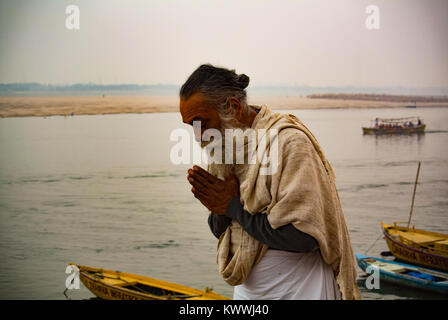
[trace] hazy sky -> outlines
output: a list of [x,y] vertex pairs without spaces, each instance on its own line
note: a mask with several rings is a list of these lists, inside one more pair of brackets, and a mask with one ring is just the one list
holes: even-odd
[[[0,0],[0,82],[36,82],[56,84],[70,84],[80,82],[93,82],[107,84],[128,83],[149,84],[162,83],[181,84],[198,65],[208,62],[234,69],[251,77],[251,85],[279,84],[322,86],[403,86],[418,87],[435,86],[448,87],[448,1],[422,0],[354,1],[287,1],[239,0],[235,1],[195,0],[184,1],[164,0],[156,1],[144,0]],[[80,10],[80,30],[68,30],[65,25],[66,5],[77,4]],[[368,30],[364,24],[367,18],[366,7],[373,4],[380,8],[380,30]]]

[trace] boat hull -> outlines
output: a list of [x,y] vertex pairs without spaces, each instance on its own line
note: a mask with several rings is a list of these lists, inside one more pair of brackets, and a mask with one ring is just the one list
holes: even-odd
[[408,242],[407,244],[398,237],[391,234],[391,229],[396,228],[405,230],[408,229],[412,233],[412,229],[401,227],[392,226],[382,223],[382,227],[384,236],[390,251],[396,258],[413,264],[448,272],[448,256],[443,255],[442,253],[434,250],[431,252],[416,244],[412,245]]
[[368,127],[364,127],[362,128],[363,132],[363,134],[372,134],[376,135],[389,134],[409,134],[420,133],[424,133],[426,126],[424,123],[423,125],[410,128],[382,128]]
[[127,292],[122,289],[118,289],[112,286],[107,285],[99,281],[90,278],[82,274],[81,273],[80,279],[83,284],[97,297],[104,300],[160,300],[158,299],[149,297],[132,292]]
[[132,274],[78,265],[70,263],[78,268],[80,281],[97,297],[106,300],[231,300],[228,298],[220,295],[208,289],[204,291],[156,279]]
[[[422,289],[446,295],[448,295],[448,274],[429,269],[422,268],[402,263],[367,256],[360,254],[355,254],[356,259],[359,266],[363,271],[367,272],[366,270],[369,266],[372,268],[378,268],[380,279],[387,282],[416,289]],[[436,280],[430,280],[422,278],[416,277],[415,274],[423,274],[431,277]]]

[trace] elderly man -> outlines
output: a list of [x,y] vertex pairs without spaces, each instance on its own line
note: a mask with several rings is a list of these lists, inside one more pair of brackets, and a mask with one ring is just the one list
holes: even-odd
[[[261,174],[262,164],[260,160],[255,163],[210,163],[207,170],[195,166],[188,170],[188,180],[192,186],[191,192],[211,212],[208,221],[212,232],[218,239],[217,261],[219,270],[224,280],[234,287],[234,299],[359,299],[353,253],[336,188],[333,170],[313,135],[302,122],[292,115],[274,113],[266,106],[252,106],[247,104],[245,88],[249,85],[249,77],[243,74],[237,75],[234,71],[206,64],[196,69],[182,86],[180,92],[180,111],[184,123],[193,125],[195,121],[200,121],[200,130],[195,130],[196,139],[205,148],[210,142],[202,138],[208,129],[214,129],[223,133],[223,141],[226,129],[257,130],[264,132],[271,130],[278,136],[265,146],[260,143],[256,144],[256,149],[267,148],[266,152],[275,157],[277,168],[270,174]],[[274,153],[273,140],[277,147]]]

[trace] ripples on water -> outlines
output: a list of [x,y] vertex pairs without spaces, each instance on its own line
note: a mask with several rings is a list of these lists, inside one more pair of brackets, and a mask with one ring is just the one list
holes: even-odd
[[[65,266],[70,262],[154,277],[198,288],[211,287],[221,294],[232,296],[232,289],[219,276],[216,265],[216,240],[207,229],[207,212],[191,195],[186,178],[187,166],[173,166],[169,160],[169,150],[175,143],[168,140],[172,129],[183,126],[178,114],[151,114],[147,115],[127,115],[0,119],[0,179],[1,249],[0,297],[24,299],[65,299],[62,293],[65,288]],[[381,109],[377,110],[304,110],[295,112],[315,134],[335,169],[342,204],[355,251],[364,253],[380,234],[380,222],[407,221],[418,160],[423,160],[412,222],[418,227],[448,233],[448,153],[446,148],[448,140],[448,114],[444,109]],[[362,136],[360,127],[376,117],[392,117],[422,115],[428,126],[428,134],[416,136]],[[362,296],[367,299],[434,298],[431,294],[405,289],[382,283],[379,292],[365,289],[363,272],[358,269]],[[91,298],[92,294],[85,287],[68,293],[74,299]],[[367,253],[377,256],[388,248],[381,238]]]

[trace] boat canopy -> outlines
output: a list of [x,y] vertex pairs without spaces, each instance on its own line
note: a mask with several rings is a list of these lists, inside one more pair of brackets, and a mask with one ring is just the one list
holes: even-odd
[[371,121],[378,123],[387,124],[400,124],[410,122],[417,122],[420,120],[423,124],[423,119],[420,117],[416,117],[412,117],[392,118],[377,118]]

